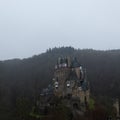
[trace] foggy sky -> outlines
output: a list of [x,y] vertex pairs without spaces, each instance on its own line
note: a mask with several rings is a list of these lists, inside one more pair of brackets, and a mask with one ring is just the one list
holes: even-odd
[[55,47],[66,46],[72,46],[76,48],[90,48],[103,50],[114,49],[120,49],[120,0],[0,0],[0,60],[15,58],[20,58],[29,57],[35,54],[39,54],[46,51],[46,49]]

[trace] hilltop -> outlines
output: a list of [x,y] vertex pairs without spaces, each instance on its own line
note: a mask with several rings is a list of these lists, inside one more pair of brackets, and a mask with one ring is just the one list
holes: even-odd
[[80,63],[80,64],[86,68],[87,72],[87,78],[90,82],[91,92],[93,95],[98,97],[102,96],[115,97],[120,95],[120,50],[113,50],[101,51],[89,49],[75,49],[71,47],[60,47],[62,48],[58,48],[48,49],[46,52],[39,55],[36,55],[30,58],[24,59],[17,59],[2,61],[0,61],[0,112],[5,118],[5,114],[7,118],[11,119],[13,114],[13,117],[16,109],[17,100],[22,97],[23,97],[27,98],[32,104],[32,101],[39,96],[40,91],[44,88],[47,87],[48,84],[52,82],[52,80],[54,72],[54,65],[56,64],[57,58],[61,56],[65,56],[76,57]]

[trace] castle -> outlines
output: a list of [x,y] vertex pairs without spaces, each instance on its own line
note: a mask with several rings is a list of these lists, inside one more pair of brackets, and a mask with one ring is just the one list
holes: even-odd
[[60,98],[65,98],[67,97],[71,99],[76,99],[81,102],[79,103],[81,104],[87,104],[89,101],[90,92],[89,83],[87,80],[86,75],[86,71],[79,63],[75,57],[72,61],[69,56],[64,58],[58,58],[57,64],[55,65],[55,69],[53,81],[54,85],[54,95]]

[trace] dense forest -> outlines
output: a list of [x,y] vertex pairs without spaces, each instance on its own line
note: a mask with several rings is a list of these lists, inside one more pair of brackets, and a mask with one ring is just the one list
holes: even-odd
[[[71,47],[60,47],[62,48],[58,48],[48,49],[46,52],[39,55],[36,55],[30,58],[24,59],[16,59],[10,60],[0,61],[0,119],[3,120],[12,120],[16,119],[19,115],[21,111],[21,107],[24,107],[24,109],[30,108],[39,95],[41,90],[46,87],[47,87],[49,83],[52,83],[52,79],[54,72],[54,66],[56,63],[58,57],[70,56],[71,58],[76,57],[80,63],[80,64],[86,68],[87,72],[87,78],[90,82],[90,86],[92,95],[95,96],[106,96],[114,98],[114,97],[118,97],[119,94],[120,96],[120,50],[111,50],[103,51],[88,49],[75,49]],[[27,105],[26,107],[25,107],[21,105],[28,104]],[[21,102],[25,103],[21,104]]]

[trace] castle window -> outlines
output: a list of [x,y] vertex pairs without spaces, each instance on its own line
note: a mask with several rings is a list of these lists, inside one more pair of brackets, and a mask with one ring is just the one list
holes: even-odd
[[55,85],[56,90],[58,87],[58,82],[56,80]]
[[70,87],[70,81],[67,81],[67,87]]
[[55,85],[56,90],[58,87],[58,85]]
[[78,87],[79,90],[82,91],[82,87]]

